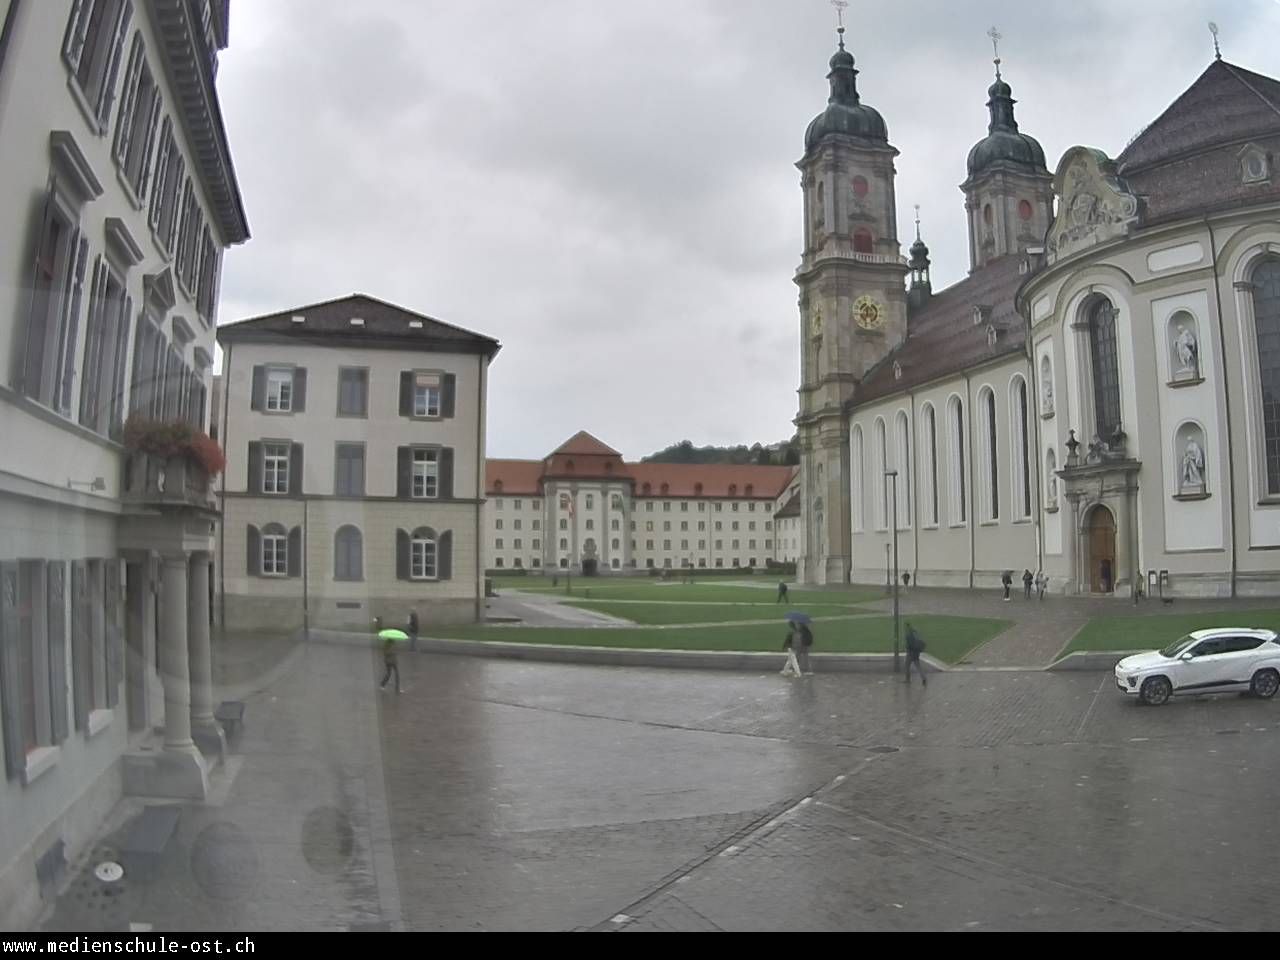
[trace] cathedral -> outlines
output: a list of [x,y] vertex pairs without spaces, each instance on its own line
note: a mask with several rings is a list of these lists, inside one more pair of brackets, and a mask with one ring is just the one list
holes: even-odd
[[1005,570],[1043,572],[1057,593],[1223,597],[1280,593],[1280,82],[1216,57],[1197,80],[1115,158],[1088,145],[1071,147],[1050,171],[1042,147],[1016,123],[1014,93],[999,71],[988,91],[988,133],[970,149],[962,188],[968,217],[969,275],[947,289],[932,289],[928,249],[918,232],[905,258],[897,232],[894,148],[884,118],[858,95],[856,65],[841,32],[839,48],[830,61],[828,105],[808,126],[800,167],[804,202],[804,250],[797,274],[802,350],[798,416],[804,526],[797,574],[804,583],[885,583],[895,567],[924,586],[995,587]]

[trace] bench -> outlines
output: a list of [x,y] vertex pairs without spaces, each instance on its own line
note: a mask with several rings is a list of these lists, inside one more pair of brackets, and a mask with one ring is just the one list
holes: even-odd
[[244,701],[224,701],[218,705],[214,713],[215,719],[221,724],[228,741],[234,736],[242,725],[245,708]]
[[119,847],[120,861],[128,876],[144,881],[152,877],[157,870],[166,847],[176,831],[181,814],[181,807],[176,805],[148,805],[130,824]]

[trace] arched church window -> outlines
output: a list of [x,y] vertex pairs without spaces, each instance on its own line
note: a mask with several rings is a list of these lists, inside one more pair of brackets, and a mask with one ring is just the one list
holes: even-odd
[[952,524],[962,524],[967,520],[966,499],[966,464],[965,433],[963,401],[953,396],[949,404],[950,436],[950,482],[951,498],[950,515]]
[[1014,379],[1011,401],[1014,434],[1012,441],[1014,455],[1015,513],[1022,518],[1031,517],[1031,485],[1029,461],[1028,394],[1026,381],[1020,376]]
[[884,475],[888,465],[887,452],[886,423],[882,418],[877,418],[874,425],[873,472],[873,481],[876,492],[876,529],[883,530],[888,528],[888,498],[886,480]]
[[982,422],[982,466],[985,485],[984,497],[985,519],[993,521],[998,520],[1000,515],[999,502],[998,446],[996,428],[996,414],[994,392],[989,388],[985,388],[979,397]]
[[1018,210],[1019,218],[1024,222],[1030,221],[1033,217],[1034,211],[1032,204],[1026,198],[1019,201]]
[[1088,323],[1091,353],[1096,434],[1102,439],[1109,441],[1121,427],[1121,414],[1116,327],[1117,310],[1107,298],[1098,298],[1089,310]]
[[863,486],[865,475],[863,433],[861,425],[855,425],[852,432],[851,449],[851,501],[852,525],[855,532],[859,532],[864,529]]
[[869,254],[873,252],[873,238],[871,232],[865,228],[859,228],[854,235],[854,250],[858,253],[865,253]]
[[924,451],[927,459],[923,473],[928,486],[925,495],[928,524],[937,524],[939,520],[939,509],[937,479],[937,429],[935,408],[931,405],[926,405],[924,411],[925,443]]
[[1280,260],[1268,259],[1258,266],[1252,276],[1256,336],[1258,356],[1264,433],[1264,455],[1268,494],[1280,494]]
[[989,204],[985,204],[983,211],[983,222],[989,227],[993,226],[994,216],[993,207]]
[[896,438],[896,467],[898,474],[896,481],[898,492],[898,507],[900,513],[897,519],[900,528],[909,528],[912,524],[910,438],[908,418],[906,412],[900,411],[896,418],[895,430]]

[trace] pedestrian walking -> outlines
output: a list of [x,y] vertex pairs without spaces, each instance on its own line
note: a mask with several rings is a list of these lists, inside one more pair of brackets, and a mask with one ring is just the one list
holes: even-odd
[[796,654],[799,668],[804,675],[812,676],[813,673],[809,657],[809,650],[814,641],[813,634],[808,625],[802,622],[797,624],[799,637],[798,649]]
[[781,602],[788,599],[788,588],[786,582],[779,582],[777,598],[775,602]]
[[1032,586],[1034,577],[1029,569],[1025,569],[1023,574],[1024,590],[1024,599],[1031,599]]
[[1012,577],[1012,571],[1007,570],[1002,574],[1003,596],[1004,602],[1010,602],[1010,598],[1011,587],[1013,582]]
[[1036,573],[1035,581],[1038,594],[1039,600],[1043,601],[1047,589],[1048,581],[1047,575],[1041,570]]
[[418,638],[419,624],[419,619],[416,610],[411,610],[407,620],[407,632],[410,638],[410,649],[416,652]]
[[927,681],[920,658],[926,647],[925,643],[911,623],[907,621],[906,628],[906,638],[907,658],[905,683],[909,684],[911,668],[914,663],[923,685],[927,685]]
[[783,677],[798,677],[802,675],[796,652],[799,645],[799,634],[796,625],[792,623],[784,640],[783,649],[787,651],[787,659],[781,672]]
[[[394,672],[396,683],[396,694],[402,693],[400,674],[398,667],[398,659],[395,647],[395,640],[391,636],[383,639],[383,661],[386,669],[379,688],[385,690]],[[382,618],[377,616],[374,621],[375,634],[382,634]]]

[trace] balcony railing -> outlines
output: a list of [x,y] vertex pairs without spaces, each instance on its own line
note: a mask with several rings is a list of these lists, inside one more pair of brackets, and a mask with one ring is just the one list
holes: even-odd
[[216,500],[210,476],[204,467],[187,456],[181,455],[166,458],[155,454],[133,451],[126,456],[123,466],[122,500],[128,504],[216,509]]

